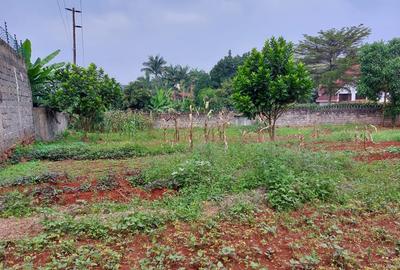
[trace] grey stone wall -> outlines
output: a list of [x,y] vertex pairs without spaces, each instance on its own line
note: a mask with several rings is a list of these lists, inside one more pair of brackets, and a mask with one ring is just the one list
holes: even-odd
[[49,141],[54,140],[57,136],[59,134],[66,130],[68,126],[68,118],[65,113],[53,112],[46,110],[46,108],[33,108],[33,118],[35,130],[35,135],[36,139],[45,141]]
[[0,40],[0,155],[6,150],[10,148],[15,144],[20,142],[33,140],[34,132],[32,110],[32,96],[25,65],[23,59],[16,55],[6,43]]
[[[326,124],[334,124],[338,125],[345,124],[366,124],[381,125],[383,117],[381,111],[377,110],[372,110],[354,109],[352,110],[329,110],[325,111],[323,110],[319,111],[307,110],[290,110],[283,114],[277,121],[277,126],[308,126]],[[237,117],[231,116],[229,122],[230,120],[231,125],[238,126],[246,126],[254,124],[256,122],[244,117]],[[163,121],[163,117],[156,117],[153,125],[157,128],[165,127],[172,128],[175,123],[171,120],[167,122]],[[189,127],[189,118],[187,114],[183,114],[178,116],[178,124],[180,128],[185,128]],[[194,115],[193,122],[193,127],[203,127],[204,125],[205,115]],[[219,120],[218,117],[212,117],[209,121],[209,126],[217,125]],[[385,123],[386,127],[391,125],[391,119],[386,119]],[[400,120],[399,118],[395,124],[400,125]]]

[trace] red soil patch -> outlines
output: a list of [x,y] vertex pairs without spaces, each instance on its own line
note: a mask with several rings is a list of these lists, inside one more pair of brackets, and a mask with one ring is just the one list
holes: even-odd
[[394,153],[384,152],[382,153],[374,153],[366,155],[361,155],[356,157],[355,159],[359,161],[370,162],[378,161],[381,160],[400,159],[400,153]]
[[306,145],[311,149],[316,150],[321,150],[321,149],[329,151],[362,151],[367,150],[384,149],[390,147],[400,147],[400,142],[398,141],[387,141],[385,142],[366,142],[364,145],[364,142],[348,142],[344,143],[332,142],[314,142],[311,144]]
[[[250,269],[249,264],[253,262],[270,269],[306,269],[291,266],[289,261],[299,259],[314,252],[318,255],[319,261],[314,269],[338,269],[334,264],[339,258],[335,257],[335,251],[334,244],[344,248],[355,265],[343,269],[396,269],[389,267],[394,260],[399,258],[396,248],[396,241],[400,236],[397,217],[383,213],[353,213],[349,211],[323,211],[304,208],[289,215],[284,218],[279,218],[273,212],[268,210],[255,215],[253,222],[248,222],[223,221],[211,226],[205,223],[196,223],[192,224],[180,222],[167,225],[165,229],[156,234],[148,235],[143,234],[125,235],[105,245],[122,255],[119,269],[140,269],[140,260],[146,258],[155,264],[160,265],[157,259],[164,258],[162,262],[166,269],[197,269],[201,268],[210,269],[212,264],[222,263],[226,269]],[[39,267],[50,261],[49,250],[46,249],[38,253],[28,255],[34,256],[34,266]],[[12,266],[19,262],[13,256],[12,248],[6,248],[5,266]],[[77,239],[77,246],[84,244],[91,244],[96,245],[100,240]],[[182,260],[171,260],[170,256],[183,255]],[[276,225],[276,232],[265,230]],[[100,266],[89,269],[102,269]]]
[[[139,266],[139,260],[146,257],[151,260],[152,254],[148,249],[162,246],[169,247],[171,254],[182,254],[185,258],[182,262],[176,262],[168,261],[164,262],[168,269],[177,269],[181,266],[185,269],[191,269],[208,268],[201,263],[212,263],[223,262],[226,269],[249,269],[248,263],[255,262],[269,269],[304,269],[291,267],[290,260],[300,258],[313,252],[317,253],[320,260],[318,264],[319,267],[332,267],[335,251],[331,243],[333,241],[350,252],[350,256],[356,261],[357,267],[362,268],[368,266],[386,266],[396,257],[394,241],[378,241],[372,229],[381,228],[386,230],[395,238],[400,237],[400,232],[397,227],[395,219],[390,217],[370,214],[363,216],[355,216],[350,213],[338,213],[318,215],[314,216],[315,212],[307,210],[292,212],[291,216],[296,224],[289,229],[283,220],[276,223],[276,233],[265,233],[258,225],[263,224],[274,224],[270,214],[264,214],[257,216],[254,225],[234,222],[222,222],[212,229],[199,225],[191,225],[184,223],[177,223],[169,226],[150,244],[149,239],[139,242],[134,241],[130,242],[122,260],[122,265]],[[357,220],[355,224],[338,221],[341,217],[345,218],[349,215]],[[227,247],[234,248],[231,255],[221,255],[221,250]],[[379,255],[379,250],[388,250],[386,256]],[[198,260],[200,251],[207,262]],[[319,229],[312,228],[308,222],[314,223]],[[336,223],[337,229],[330,232]],[[366,256],[368,248],[372,251]]]
[[359,155],[354,159],[358,161],[368,162],[372,162],[382,160],[400,159],[400,153],[391,153],[386,151],[387,148],[392,147],[396,147],[400,148],[400,141],[388,141],[384,142],[376,142],[378,143],[370,142],[359,142],[335,143],[329,142],[315,142],[312,144],[307,145],[307,147],[315,151],[318,151],[322,149],[328,151],[350,151],[359,153]]
[[[129,202],[132,198],[137,197],[147,200],[156,200],[160,199],[167,193],[172,192],[167,189],[156,189],[148,192],[140,188],[134,187],[125,179],[119,179],[118,184],[115,188],[108,190],[97,190],[92,187],[96,186],[97,182],[93,181],[88,191],[70,191],[64,192],[58,195],[56,200],[58,204],[64,205],[68,205],[75,204],[81,201],[92,202],[97,202],[105,200],[108,200],[116,202]],[[69,183],[67,184],[59,185],[59,188],[71,187],[72,188],[77,188],[81,186],[81,183]]]

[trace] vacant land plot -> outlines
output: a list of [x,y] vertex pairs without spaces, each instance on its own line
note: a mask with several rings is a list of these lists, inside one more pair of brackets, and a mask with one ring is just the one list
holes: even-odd
[[203,130],[194,130],[194,149],[189,149],[188,130],[181,131],[179,142],[172,141],[174,131],[153,130],[141,131],[131,136],[123,134],[90,134],[83,141],[81,133],[69,132],[55,142],[17,148],[7,164],[3,164],[0,171],[0,261],[5,269],[284,269],[400,269],[400,129],[346,126],[321,126],[305,128],[280,128],[275,143],[265,140],[264,135],[253,132],[253,128],[231,128],[226,131],[227,145],[224,141],[224,135],[211,131],[205,144]]

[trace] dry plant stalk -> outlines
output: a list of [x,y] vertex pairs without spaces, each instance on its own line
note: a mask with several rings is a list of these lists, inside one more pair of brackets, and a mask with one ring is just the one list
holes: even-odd
[[189,122],[189,146],[192,151],[193,148],[193,109],[192,105],[190,105]]
[[[264,131],[267,130],[269,133],[271,130],[271,126],[269,125],[257,131],[258,137],[258,142],[260,142],[260,143],[265,141]],[[257,117],[259,122],[262,123],[266,123],[267,119],[268,118],[264,115],[260,113]]]
[[222,139],[223,139],[225,151],[229,150],[228,149],[228,142],[226,134],[226,127],[230,124],[229,119],[229,115],[225,116],[223,111],[219,113],[219,118],[222,124],[221,127]]
[[167,131],[167,122],[166,124],[167,120],[164,118],[162,118],[163,123],[162,125],[163,133],[164,143],[168,142],[167,141],[166,135]]
[[174,119],[175,135],[175,142],[179,142],[180,138],[179,129],[178,121],[178,117],[175,115],[174,114],[173,121]]
[[312,137],[318,139],[320,135],[320,129],[318,128],[317,127],[315,123],[314,122],[313,129]]
[[299,139],[299,147],[300,149],[304,147],[305,145],[305,139],[304,135],[298,135]]
[[354,142],[355,140],[356,145],[360,142],[362,142],[364,149],[365,150],[366,150],[368,141],[369,142],[374,143],[373,136],[372,137],[373,132],[377,132],[378,130],[376,126],[372,125],[366,125],[365,127],[360,130],[357,126],[355,132],[355,137]]
[[241,133],[241,141],[242,143],[246,143],[246,139],[247,131],[245,130],[244,129]]
[[207,111],[209,107],[209,101],[205,102],[205,112],[207,112],[206,116],[205,114],[204,125],[204,137],[205,143],[208,143],[209,139],[209,128],[208,130],[209,119],[211,118],[212,114],[212,110]]
[[267,131],[269,127],[266,127],[262,128],[257,131],[258,137],[258,142],[261,143],[265,142],[265,137],[264,132],[266,129]]
[[221,118],[221,112],[219,115],[219,118],[217,122],[217,129],[220,142],[221,141],[223,140],[222,124],[221,120],[220,122]]
[[228,143],[226,134],[225,130],[228,123],[226,121],[223,125],[223,131],[224,147],[226,152],[228,149]]

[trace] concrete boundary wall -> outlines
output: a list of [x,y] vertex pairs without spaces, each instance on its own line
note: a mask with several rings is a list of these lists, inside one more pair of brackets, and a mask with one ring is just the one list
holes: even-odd
[[[363,124],[382,125],[383,114],[381,110],[376,110],[350,109],[352,110],[330,110],[326,111],[322,110],[321,111],[305,110],[289,110],[280,117],[277,122],[277,126],[307,126],[327,124],[341,125],[344,124]],[[245,117],[232,116],[230,119],[230,123],[235,126],[246,126],[254,124],[256,122]],[[175,125],[172,120],[165,122],[162,116],[158,116],[154,118],[154,127],[157,128],[166,127],[171,128]],[[185,128],[189,127],[189,118],[188,114],[182,114],[178,116],[178,124],[180,128]],[[194,115],[193,124],[196,127],[204,127],[205,115]],[[213,116],[209,121],[209,126],[217,125],[219,120],[217,116]],[[389,126],[392,124],[390,119],[385,119],[385,125]],[[397,118],[396,125],[400,125],[400,119]]]
[[34,136],[34,132],[32,110],[32,96],[24,60],[13,51],[4,41],[0,40],[0,154],[11,148],[17,143],[33,141]]
[[45,108],[39,107],[41,108],[33,108],[33,118],[35,130],[35,136],[37,140],[48,141],[54,140],[57,136],[68,128],[68,118],[67,114],[58,112],[54,112],[50,111]]

